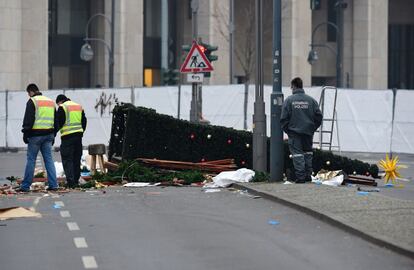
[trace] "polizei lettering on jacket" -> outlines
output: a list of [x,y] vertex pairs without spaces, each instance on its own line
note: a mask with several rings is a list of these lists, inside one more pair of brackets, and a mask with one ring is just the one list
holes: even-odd
[[309,102],[307,101],[293,101],[292,104],[293,108],[296,109],[308,109],[309,107]]

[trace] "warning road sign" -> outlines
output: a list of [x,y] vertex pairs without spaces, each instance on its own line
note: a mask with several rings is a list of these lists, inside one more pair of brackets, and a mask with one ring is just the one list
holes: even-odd
[[210,72],[214,70],[211,64],[196,42],[193,42],[192,46],[181,67],[180,72],[184,73]]

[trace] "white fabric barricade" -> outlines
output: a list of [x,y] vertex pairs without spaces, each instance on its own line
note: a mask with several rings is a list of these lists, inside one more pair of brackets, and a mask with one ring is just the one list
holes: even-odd
[[[103,144],[108,145],[110,139],[112,119],[112,111],[116,104],[122,102],[127,103],[131,102],[131,88],[122,88],[116,89],[93,89],[71,90],[66,90],[65,95],[72,100],[82,105],[87,119],[87,127],[83,139],[83,145],[85,146],[91,144]],[[58,134],[56,137],[55,145],[60,145],[60,137]]]
[[[63,93],[75,102],[79,102],[84,108],[88,122],[88,126],[84,136],[84,145],[99,143],[108,144],[110,137],[112,115],[111,111],[117,102],[132,102],[136,105],[154,109],[159,113],[177,117],[178,113],[178,106],[180,106],[180,119],[189,120],[191,97],[191,85],[182,85],[180,98],[177,86],[146,88],[92,89],[55,90],[44,91],[43,94],[55,100],[56,96]],[[337,113],[338,135],[334,127],[333,140],[333,145],[338,145],[337,136],[339,136],[339,144],[342,151],[373,152],[390,152],[393,93],[389,90],[369,90],[339,89],[337,100]],[[237,129],[244,129],[244,85],[227,85],[219,86],[203,86],[203,117],[214,125],[224,126]],[[6,143],[10,147],[25,147],[21,131],[25,107],[28,97],[26,91],[9,91],[7,101],[8,112],[6,112],[6,91],[1,91],[0,96],[0,147],[4,147]],[[392,147],[393,152],[414,153],[414,144],[411,139],[414,135],[414,105],[414,92],[409,90],[398,90],[396,98],[394,128]],[[249,85],[247,113],[247,130],[252,130],[252,118],[254,109],[255,91],[255,85]],[[272,91],[272,86],[264,86],[265,111],[267,116],[267,133],[270,137],[270,95]],[[333,91],[327,91],[325,97],[324,118],[331,118],[333,110]],[[305,88],[306,93],[315,98],[319,103],[322,87]],[[292,93],[289,87],[282,87],[285,99]],[[60,145],[60,135],[56,139],[55,146]],[[6,128],[6,115],[7,117],[7,131]],[[329,126],[325,125],[325,131]],[[319,140],[316,136],[314,141]]]
[[[155,109],[159,113],[177,117],[178,109],[178,87],[174,86],[167,87],[162,87],[140,88],[135,88],[134,91],[135,99],[134,106],[140,106]],[[189,106],[190,102],[186,100],[191,100],[191,87],[187,86],[181,86],[181,97],[180,101],[181,103]],[[189,113],[186,107],[182,105],[180,108],[180,112],[181,116],[186,115],[184,119],[188,120]],[[189,96],[186,94],[189,93]]]
[[392,151],[395,152],[410,153],[414,153],[414,105],[414,90],[398,90],[396,97],[395,110],[394,125],[394,129],[392,145]]
[[1,91],[0,94],[0,147],[5,147],[6,145],[6,114],[6,93],[5,91]]
[[[339,129],[340,146],[342,151],[373,152],[389,152],[391,130],[392,112],[391,113],[393,97],[392,91],[382,90],[358,90],[338,89],[337,109],[337,113]],[[335,132],[333,137],[336,138]]]

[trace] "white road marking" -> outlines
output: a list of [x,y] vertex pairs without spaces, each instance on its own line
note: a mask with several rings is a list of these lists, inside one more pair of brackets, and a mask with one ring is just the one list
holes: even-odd
[[36,197],[33,203],[34,208],[35,207],[39,204],[40,200],[42,197]]
[[71,216],[71,215],[69,211],[60,211],[60,213],[61,217],[66,218],[72,217]]
[[30,210],[34,212],[36,212],[36,208],[40,201],[42,197],[36,197],[34,200],[34,201],[31,207],[29,207],[29,211]]
[[64,203],[61,201],[56,201],[54,204],[61,207],[64,207]]
[[84,237],[75,237],[74,239],[74,243],[77,248],[87,248],[88,246]]
[[76,222],[67,222],[67,226],[70,231],[80,230],[79,229],[79,228]]
[[61,197],[59,196],[60,195],[55,194],[51,195],[51,198],[55,198],[54,199]]
[[94,257],[95,256],[82,256],[82,261],[85,269],[93,269],[98,268],[98,266]]

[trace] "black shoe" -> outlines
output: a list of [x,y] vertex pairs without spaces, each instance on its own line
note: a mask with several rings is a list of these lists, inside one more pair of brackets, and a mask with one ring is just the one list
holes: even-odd
[[296,180],[295,183],[300,184],[302,184],[306,182],[305,180]]
[[15,191],[18,192],[23,193],[27,193],[31,191],[28,189],[23,189],[20,187],[18,188],[16,188]]
[[58,188],[57,187],[53,188],[49,187],[45,190],[50,191],[58,191]]

